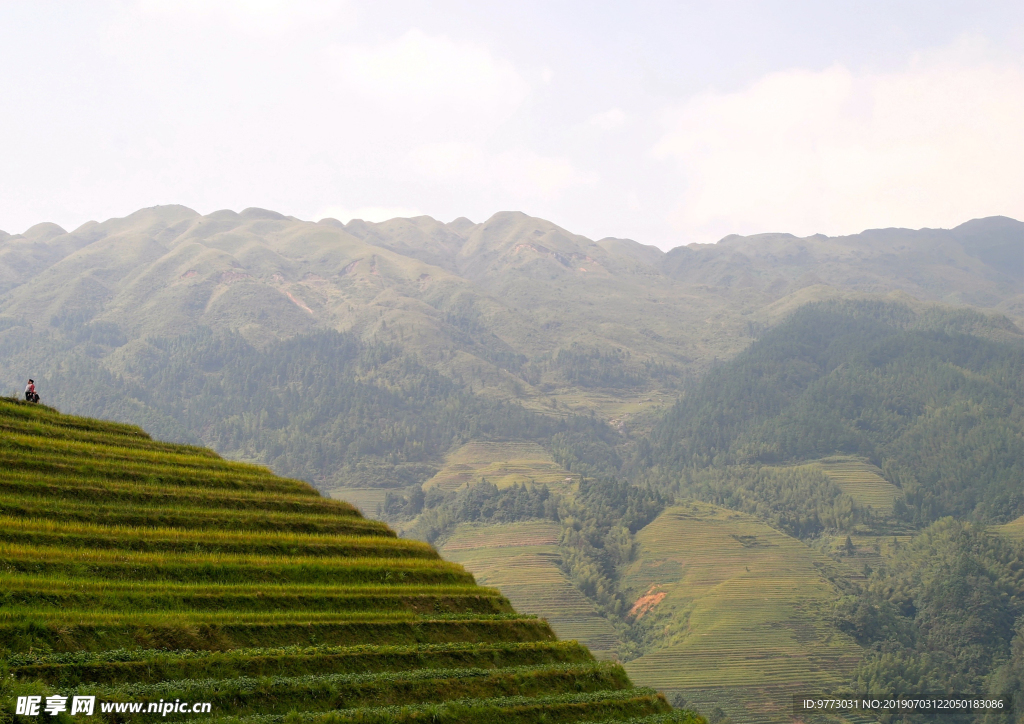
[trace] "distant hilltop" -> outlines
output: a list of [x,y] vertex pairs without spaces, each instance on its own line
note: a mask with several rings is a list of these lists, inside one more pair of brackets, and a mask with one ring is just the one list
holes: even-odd
[[717,244],[680,246],[668,252],[627,239],[604,238],[596,242],[520,212],[502,212],[479,224],[462,217],[446,224],[425,216],[376,223],[327,219],[312,223],[254,207],[238,213],[226,209],[203,216],[184,206],[146,208],[124,218],[85,224],[70,233],[51,223],[38,224],[20,235],[0,234],[0,315],[38,319],[73,312],[138,328],[165,329],[198,323],[220,324],[246,310],[251,318],[244,323],[275,333],[291,333],[316,322],[344,328],[361,322],[346,289],[366,300],[372,289],[389,288],[397,299],[427,299],[443,294],[486,294],[501,306],[514,306],[525,285],[557,286],[574,295],[598,288],[656,297],[670,308],[679,291],[701,294],[750,311],[814,287],[803,296],[902,292],[916,299],[990,308],[1020,319],[1024,314],[1024,223],[1003,216],[977,219],[948,230],[881,229],[845,237],[800,237],[779,233],[726,237]]

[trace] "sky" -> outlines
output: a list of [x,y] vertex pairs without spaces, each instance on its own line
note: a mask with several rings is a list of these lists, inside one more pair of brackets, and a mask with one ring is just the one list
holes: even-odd
[[403,2],[235,0],[152,0],[30,3],[0,0],[0,229],[15,234],[43,221],[70,228],[160,204],[183,204],[203,213],[256,206],[304,219],[374,220],[426,214],[446,222],[464,215],[477,223],[502,210],[524,211],[591,238],[624,237],[668,249],[684,243],[711,243],[731,233],[847,234],[886,226],[947,228],[981,216],[1004,215],[1024,220],[1024,2],[925,1],[719,2]]

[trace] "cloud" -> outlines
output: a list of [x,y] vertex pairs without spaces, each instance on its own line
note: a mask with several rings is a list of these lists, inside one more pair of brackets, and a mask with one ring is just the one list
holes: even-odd
[[415,169],[422,174],[438,180],[450,180],[468,177],[483,171],[487,164],[483,154],[476,145],[464,142],[454,141],[425,144],[415,149],[412,153],[410,159]]
[[190,23],[199,22],[232,29],[243,34],[259,37],[273,36],[317,23],[336,21],[348,11],[348,3],[335,0],[139,0],[136,10],[140,16],[164,21],[171,20]]
[[609,131],[622,126],[626,120],[626,113],[619,108],[612,108],[612,109],[592,115],[587,121],[587,125],[591,126],[603,131]]
[[773,73],[737,93],[703,93],[666,115],[666,131],[652,150],[655,157],[676,161],[685,185],[670,221],[691,240],[711,241],[726,234],[783,230],[798,233],[850,233],[874,226],[951,226],[980,215],[1024,215],[1024,73],[1021,64],[983,61],[969,48],[959,47],[929,58],[919,58],[899,72],[857,74],[840,65],[815,72],[801,70]]
[[555,198],[571,187],[582,185],[593,185],[597,180],[596,176],[579,172],[569,159],[558,157],[548,157],[524,148],[506,151],[497,155],[493,160],[491,166],[491,175],[500,180],[503,187],[510,191],[527,197],[534,196],[545,198]]
[[515,197],[551,199],[557,198],[570,187],[596,184],[596,176],[582,173],[567,158],[544,156],[524,147],[518,147],[495,153],[488,153],[475,144],[460,142],[444,142],[423,145],[413,151],[410,158],[413,168],[421,174],[435,180],[465,184],[476,189],[489,187],[499,189]]
[[417,29],[411,29],[395,40],[376,45],[333,46],[329,52],[330,61],[349,87],[366,96],[407,104],[424,102],[453,103],[463,106],[477,105],[514,107],[524,101],[530,87],[511,63],[495,58],[485,47],[470,43],[456,43],[443,36],[430,36]]

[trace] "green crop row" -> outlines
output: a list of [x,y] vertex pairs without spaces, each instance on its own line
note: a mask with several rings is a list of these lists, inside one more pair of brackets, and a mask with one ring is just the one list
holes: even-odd
[[48,608],[132,612],[174,611],[180,613],[229,610],[237,612],[327,611],[336,612],[378,611],[489,613],[511,612],[511,607],[506,598],[467,586],[461,592],[444,594],[403,593],[400,586],[387,593],[336,593],[330,590],[320,594],[278,594],[273,591],[253,593],[210,593],[127,591],[44,591],[9,588],[0,591],[0,606],[10,609],[41,610]]
[[513,666],[589,662],[593,660],[588,651],[576,642],[532,642],[516,644],[427,644],[416,646],[302,647],[271,649],[238,649],[227,652],[163,652],[128,650],[95,653],[81,652],[43,656],[15,655],[8,658],[11,675],[18,680],[37,680],[58,687],[71,687],[83,684],[114,684],[148,682],[199,677],[217,679],[236,677],[296,676],[310,674],[398,671],[419,668],[499,668]]
[[62,456],[36,450],[34,456],[25,450],[12,450],[10,445],[4,445],[5,438],[0,438],[0,466],[8,470],[20,470],[51,478],[55,476],[96,477],[112,481],[156,483],[181,487],[196,487],[213,490],[273,492],[305,497],[315,497],[320,494],[308,484],[286,479],[275,479],[269,476],[249,476],[226,470],[140,463],[135,461],[120,461],[104,456],[99,448],[90,455]]
[[[229,461],[200,449],[191,449],[168,445],[159,450],[151,450],[133,445],[123,445],[120,439],[99,437],[97,441],[78,440],[54,435],[25,433],[15,430],[7,430],[0,426],[4,433],[0,438],[0,448],[29,456],[42,455],[49,458],[76,459],[102,457],[111,461],[143,466],[153,465],[162,468],[192,468],[220,472],[232,472],[241,477],[291,483],[295,485],[306,484],[274,475],[268,468],[252,464]],[[148,440],[148,444],[158,444]]]
[[148,526],[164,528],[236,531],[285,531],[295,534],[348,535],[371,535],[377,537],[395,538],[396,534],[382,522],[362,518],[353,510],[343,504],[336,515],[305,514],[290,512],[273,512],[249,508],[237,510],[195,507],[194,497],[191,505],[178,504],[173,507],[135,504],[131,505],[99,505],[53,497],[28,497],[0,493],[0,514],[8,517],[45,519],[71,523],[91,523],[137,527]]
[[694,711],[684,710],[678,710],[667,713],[623,719],[604,719],[599,722],[595,721],[581,722],[579,724],[707,724],[705,719]]
[[[181,583],[158,581],[133,581],[121,582],[99,581],[88,578],[51,577],[0,573],[0,586],[6,589],[15,590],[64,593],[69,592],[129,594],[153,595],[222,594],[259,597],[264,595],[279,596],[293,595],[314,596],[349,594],[367,595],[410,594],[433,595],[459,595],[469,593],[488,596],[501,596],[500,592],[494,588],[482,587],[474,584],[416,585],[403,586],[399,589],[393,585],[376,583],[362,584],[344,584],[332,583],[314,585],[245,582],[233,584],[205,583]],[[0,610],[0,619],[5,614]]]
[[292,645],[350,646],[363,644],[406,645],[425,643],[554,641],[555,637],[547,623],[533,617],[511,615],[431,616],[419,617],[408,613],[321,614],[205,614],[201,616],[158,614],[122,616],[83,612],[70,612],[65,615],[14,614],[5,612],[0,618],[0,649],[15,653],[36,650],[63,652],[80,650],[95,651],[120,648],[221,650]]
[[437,552],[429,544],[407,539],[377,537],[314,535],[272,531],[255,534],[250,533],[198,531],[150,527],[104,526],[60,523],[55,521],[16,518],[0,515],[0,541],[52,547],[113,549],[146,552],[207,552],[270,555],[392,557],[439,559]]
[[124,505],[151,504],[194,506],[203,505],[209,508],[237,509],[253,509],[284,512],[302,512],[316,514],[360,515],[354,507],[341,501],[310,496],[292,496],[279,494],[255,493],[238,490],[218,492],[161,484],[156,480],[132,483],[109,482],[106,478],[59,475],[28,475],[0,468],[0,481],[7,492],[38,497],[47,496],[102,503],[119,503]]
[[388,558],[312,558],[207,554],[190,554],[128,553],[100,550],[65,550],[0,543],[0,568],[12,573],[52,576],[91,577],[105,580],[246,583],[333,583],[344,584],[377,583],[442,585],[474,582],[473,576],[460,566],[439,560]]
[[20,625],[30,622],[51,622],[55,625],[68,627],[73,624],[108,627],[132,623],[190,625],[210,624],[271,625],[289,624],[309,625],[317,623],[332,623],[338,621],[364,623],[374,623],[380,621],[449,622],[509,621],[538,621],[538,616],[513,613],[480,614],[448,613],[413,614],[406,612],[378,612],[374,611],[346,612],[313,611],[309,612],[238,612],[232,611],[167,613],[157,612],[144,614],[100,611],[65,611],[41,612],[34,610],[0,609],[0,625]]
[[[292,677],[239,677],[228,679],[181,680],[146,684],[130,684],[108,688],[89,686],[89,692],[104,700],[129,701],[181,700],[210,702],[217,711],[229,710],[238,715],[254,713],[285,713],[294,708],[325,711],[341,708],[375,705],[398,705],[489,696],[535,696],[543,694],[616,690],[628,687],[631,683],[619,664],[596,663],[524,666],[497,669],[418,669],[410,671],[348,674],[323,674]],[[40,690],[38,685],[15,685],[16,692]]]
[[414,646],[369,644],[352,646],[294,646],[246,648],[227,651],[150,649],[127,648],[98,651],[74,651],[59,653],[36,651],[8,655],[5,660],[12,667],[59,665],[79,666],[112,663],[131,663],[223,658],[324,657],[339,655],[350,656],[388,656],[415,653],[430,655],[437,653],[492,652],[506,653],[533,650],[545,651],[563,649],[581,653],[586,661],[592,660],[588,652],[575,641],[534,641],[530,642],[449,643],[419,644]]
[[0,411],[0,433],[11,433],[32,435],[104,445],[114,445],[125,448],[152,451],[165,451],[172,454],[206,458],[212,460],[221,460],[220,456],[210,449],[156,441],[146,437],[118,435],[57,424],[49,424],[39,420],[15,418],[3,415]]
[[0,399],[0,416],[10,418],[37,421],[64,427],[103,432],[110,434],[147,439],[151,439],[150,435],[137,426],[122,423],[65,415],[52,408],[42,405],[31,405],[16,398],[4,397]]
[[650,689],[635,688],[616,691],[605,691],[536,697],[510,696],[459,700],[415,705],[346,709],[326,713],[308,712],[292,712],[287,715],[259,715],[244,717],[222,717],[202,720],[211,724],[298,724],[308,722],[312,724],[400,724],[406,722],[429,722],[433,724],[533,724],[541,720],[548,724],[558,724],[581,721],[582,716],[594,721],[626,721],[668,711],[670,707],[662,696]]
[[460,565],[439,559],[422,559],[418,558],[398,559],[367,557],[304,557],[292,555],[232,554],[213,552],[166,553],[126,552],[103,550],[65,550],[14,543],[2,542],[0,546],[0,561],[12,562],[23,559],[43,564],[50,562],[94,564],[131,562],[140,565],[186,565],[201,566],[208,563],[224,565],[297,566],[334,567],[343,568],[353,566],[386,566],[396,569],[431,569],[457,572],[469,576]]

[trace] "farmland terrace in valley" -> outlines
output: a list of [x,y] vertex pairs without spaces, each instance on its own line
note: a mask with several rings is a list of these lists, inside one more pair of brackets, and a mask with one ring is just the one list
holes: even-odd
[[[633,687],[619,664],[598,662],[576,641],[558,641],[545,621],[517,614],[498,590],[480,587],[460,565],[443,561],[429,544],[398,538],[382,523],[365,519],[349,504],[324,498],[304,483],[278,477],[261,467],[228,462],[206,449],[157,442],[137,427],[63,415],[52,409],[2,398],[0,412],[0,665],[7,674],[0,690],[5,717],[18,697],[89,694],[101,702],[209,702],[212,710],[198,720],[265,723],[328,720],[332,722],[697,722],[697,715],[675,711],[653,690]],[[102,713],[98,704],[95,716],[107,721],[188,719],[189,715]],[[75,721],[96,721],[77,713]]]

